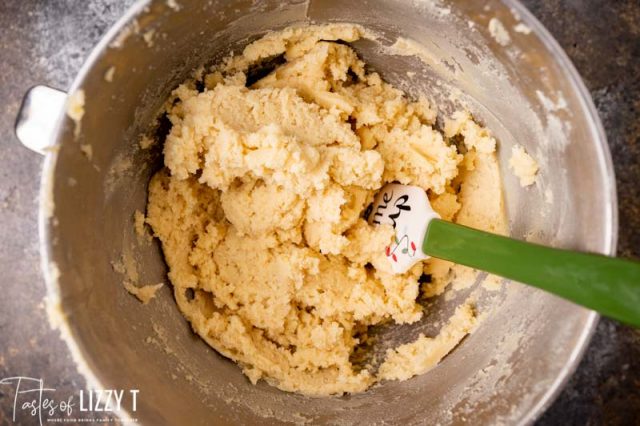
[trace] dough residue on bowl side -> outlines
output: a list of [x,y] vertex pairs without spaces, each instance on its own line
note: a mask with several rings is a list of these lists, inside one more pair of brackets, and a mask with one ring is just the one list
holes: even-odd
[[522,187],[530,186],[535,183],[537,174],[539,169],[538,163],[530,156],[522,146],[517,145],[512,148],[512,154],[509,160],[509,167],[518,178]]

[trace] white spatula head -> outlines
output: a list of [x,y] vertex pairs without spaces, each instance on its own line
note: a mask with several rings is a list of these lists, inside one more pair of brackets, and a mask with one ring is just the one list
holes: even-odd
[[395,239],[385,250],[385,254],[390,262],[395,273],[404,273],[416,263],[429,257],[422,252],[422,245],[429,221],[440,216],[431,207],[426,192],[420,187],[404,185],[394,183],[384,186],[376,196],[368,217],[369,224],[375,225],[388,224],[393,226],[395,230]]

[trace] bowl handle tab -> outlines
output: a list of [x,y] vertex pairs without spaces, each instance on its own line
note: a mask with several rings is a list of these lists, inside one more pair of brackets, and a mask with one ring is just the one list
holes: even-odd
[[68,93],[43,85],[37,85],[28,90],[23,99],[15,124],[15,133],[21,143],[26,147],[40,154],[45,155],[47,151],[55,142],[55,135],[62,118]]

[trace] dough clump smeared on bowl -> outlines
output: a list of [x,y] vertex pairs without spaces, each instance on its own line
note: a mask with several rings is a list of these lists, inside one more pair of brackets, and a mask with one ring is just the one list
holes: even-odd
[[[165,168],[152,177],[146,219],[161,242],[178,306],[198,334],[223,355],[237,362],[253,384],[262,379],[282,390],[321,395],[361,392],[382,379],[407,379],[432,368],[474,328],[477,319],[470,303],[460,306],[437,337],[424,337],[390,351],[378,371],[353,365],[354,349],[363,342],[368,327],[387,321],[404,324],[416,323],[424,314],[418,299],[440,295],[451,281],[471,271],[434,258],[416,265],[404,275],[393,275],[384,253],[394,234],[388,226],[372,227],[362,217],[377,190],[390,181],[423,187],[441,217],[493,232],[504,232],[500,178],[495,155],[495,140],[467,114],[459,114],[446,123],[446,133],[435,129],[437,112],[424,96],[412,100],[371,72],[348,45],[334,41],[352,42],[366,34],[362,28],[350,24],[292,28],[269,34],[246,47],[242,55],[230,57],[217,67],[178,87],[166,104],[171,127],[164,146]],[[274,69],[257,77],[256,64],[276,64]]]

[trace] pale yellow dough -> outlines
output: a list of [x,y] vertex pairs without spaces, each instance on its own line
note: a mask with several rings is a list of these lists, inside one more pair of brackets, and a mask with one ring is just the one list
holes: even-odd
[[156,292],[165,284],[161,283],[151,285],[137,286],[133,284],[128,281],[124,281],[123,284],[126,290],[131,294],[137,297],[143,304],[147,304],[152,299],[156,296]]
[[523,187],[529,186],[535,183],[537,174],[539,169],[538,163],[530,156],[522,146],[517,145],[512,148],[512,154],[509,161],[509,166],[515,175],[519,178],[520,184]]
[[[166,104],[172,127],[164,147],[165,169],[157,173],[150,182],[147,221],[162,243],[178,306],[200,336],[221,353],[237,362],[252,382],[263,379],[283,390],[318,395],[362,392],[381,379],[405,379],[432,368],[470,332],[476,320],[471,304],[461,306],[438,337],[424,338],[392,351],[378,372],[356,369],[349,359],[367,327],[387,320],[410,324],[422,318],[419,277],[425,272],[433,278],[422,290],[427,294],[440,294],[456,273],[451,263],[433,260],[416,265],[404,275],[393,275],[383,252],[393,235],[391,227],[370,227],[361,216],[379,187],[390,181],[422,186],[443,218],[498,232],[505,232],[500,179],[495,153],[495,140],[466,113],[459,113],[447,124],[445,134],[435,129],[436,111],[424,97],[413,101],[373,73],[365,73],[364,64],[349,47],[329,40],[354,41],[365,33],[360,27],[347,24],[289,29],[266,36],[202,77],[206,89],[200,93],[192,80],[178,87]],[[248,67],[257,60],[284,53],[286,62],[250,87],[245,86]]]

